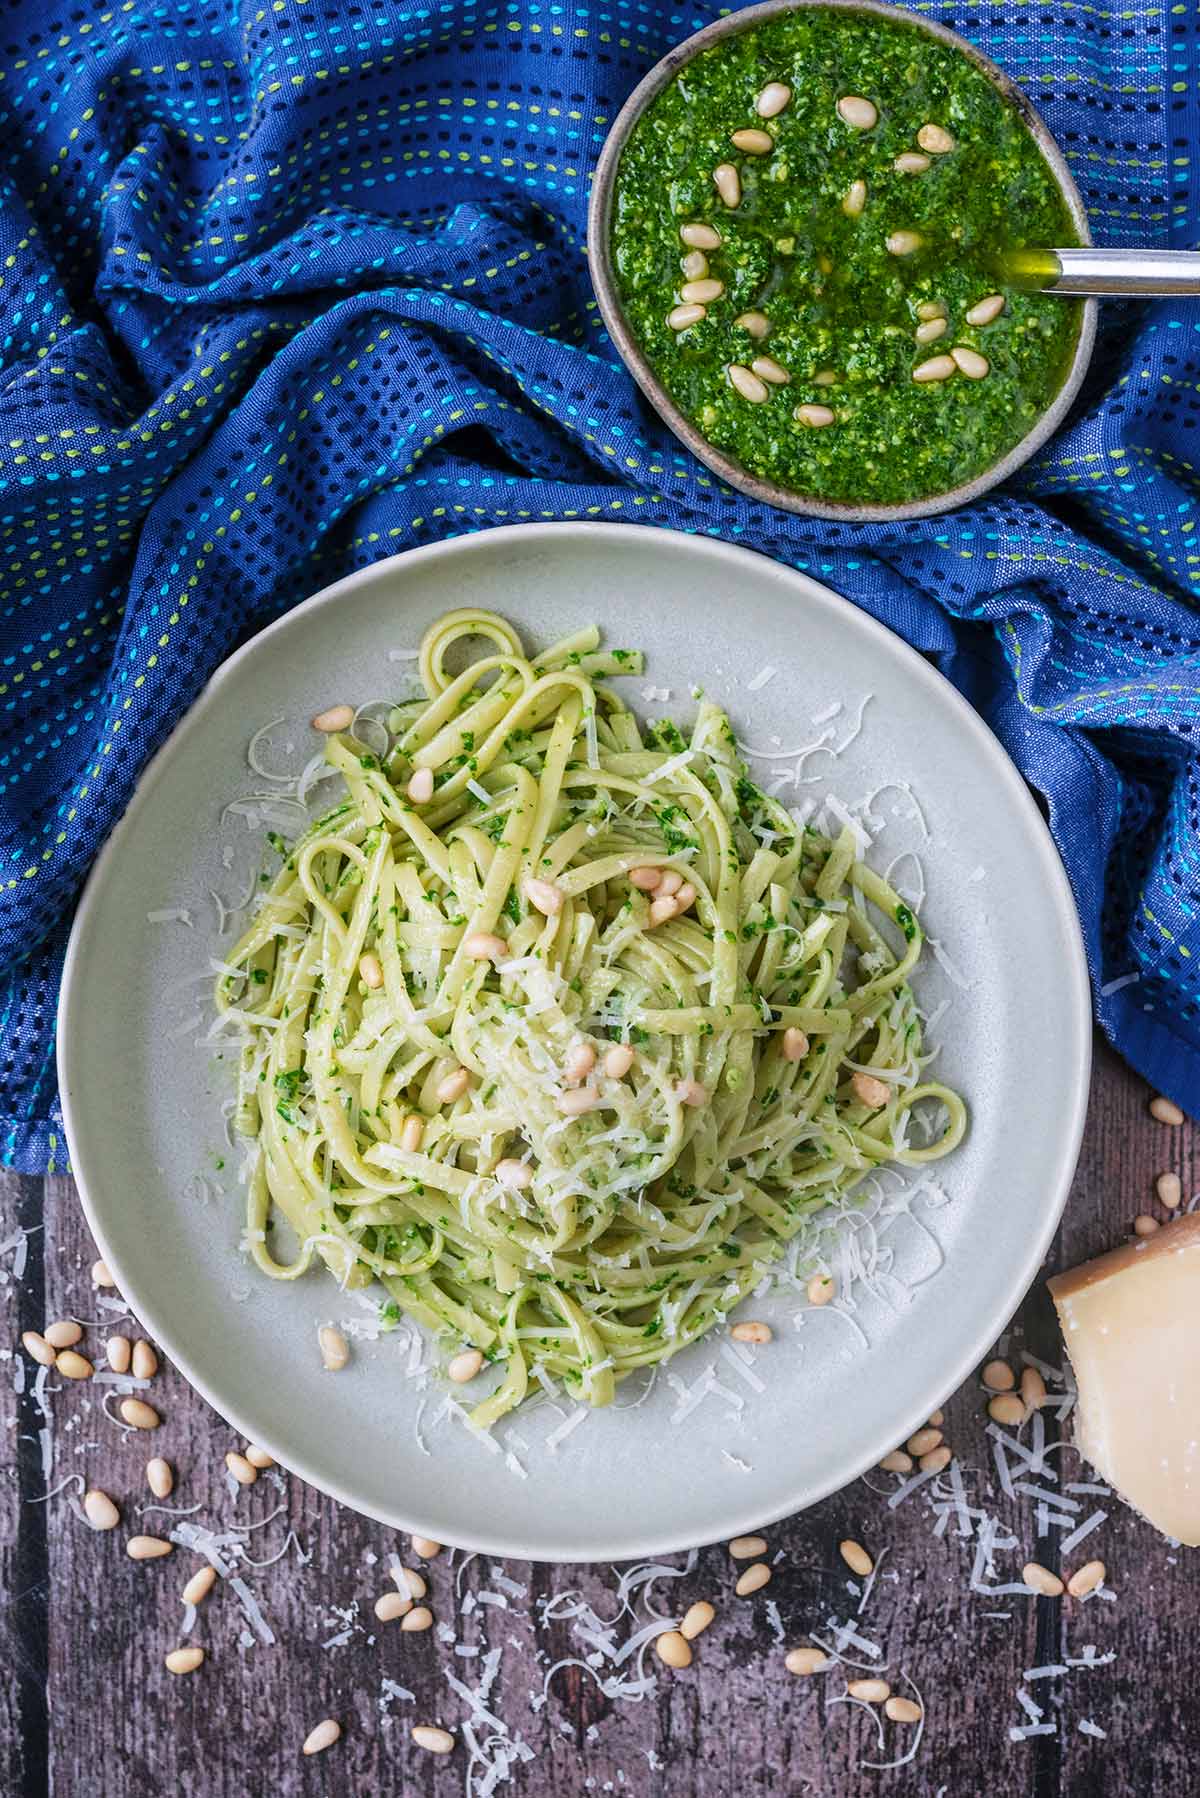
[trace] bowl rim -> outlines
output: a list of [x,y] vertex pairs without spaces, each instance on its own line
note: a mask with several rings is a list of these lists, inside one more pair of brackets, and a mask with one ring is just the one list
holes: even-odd
[[[73,1179],[87,1227],[133,1311],[190,1385],[237,1434],[262,1444],[296,1479],[388,1527],[429,1535],[442,1527],[416,1500],[378,1508],[363,1501],[349,1475],[333,1478],[271,1422],[227,1398],[219,1372],[179,1349],[169,1313],[154,1295],[135,1290],[105,1227],[112,1205],[104,1201],[79,1092],[88,1079],[74,1024],[77,1011],[88,1003],[87,962],[104,887],[137,824],[148,796],[206,721],[242,668],[321,611],[338,606],[359,590],[464,553],[479,539],[539,547],[569,541],[584,548],[598,540],[638,546],[650,535],[732,569],[765,562],[800,604],[815,598],[823,609],[849,603],[820,578],[752,548],[708,535],[626,522],[570,520],[493,526],[422,544],[358,568],[326,585],[251,635],[218,666],[139,774],[125,811],[105,841],[83,885],[67,946],[56,1017],[56,1067]],[[978,710],[927,658],[867,610],[855,606],[856,627],[867,639],[886,639],[891,653],[919,686],[936,693],[974,739],[997,780],[1008,788],[1025,819],[1063,925],[1062,950],[1080,1042],[1068,1110],[1062,1120],[1056,1169],[1037,1228],[1031,1232],[1004,1306],[988,1311],[974,1337],[945,1359],[919,1400],[885,1435],[862,1443],[850,1475],[822,1473],[806,1487],[796,1480],[784,1502],[763,1504],[747,1496],[716,1538],[673,1533],[666,1525],[630,1544],[616,1534],[583,1556],[554,1539],[537,1547],[494,1532],[485,1520],[469,1542],[444,1533],[435,1538],[466,1550],[506,1558],[579,1565],[673,1553],[765,1527],[809,1508],[854,1482],[969,1377],[1034,1282],[1057,1230],[1076,1175],[1087,1114],[1093,1046],[1091,990],[1079,914],[1066,870],[1045,818],[1018,767]]]
[[789,512],[848,523],[897,522],[940,514],[970,503],[1011,476],[1044,445],[1064,421],[1082,385],[1093,351],[1099,314],[1095,298],[1083,299],[1073,355],[1060,388],[1026,435],[998,461],[969,480],[941,493],[903,502],[869,503],[828,500],[806,495],[758,476],[708,441],[668,394],[626,321],[618,293],[611,256],[611,222],[617,172],[623,150],[642,114],[687,63],[725,38],[752,28],[780,14],[815,8],[872,14],[916,29],[961,52],[1017,111],[1037,144],[1067,206],[1083,247],[1092,243],[1085,205],[1060,147],[1031,101],[1006,72],[967,39],[943,24],[882,0],[764,0],[721,18],[676,44],[651,68],[628,97],[609,130],[594,172],[588,219],[587,248],[590,274],[603,321],[619,356],[644,395],[670,429],[697,458],[732,487],[758,501]]

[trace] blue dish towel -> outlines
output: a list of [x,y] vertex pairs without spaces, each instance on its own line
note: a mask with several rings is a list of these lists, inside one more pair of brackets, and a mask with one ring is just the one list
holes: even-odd
[[[586,195],[598,151],[622,99],[668,47],[718,16],[715,5],[447,0],[435,7],[341,1],[15,0],[0,45],[0,931],[0,1161],[30,1172],[65,1163],[52,1060],[56,991],[73,900],[142,768],[223,656],[294,602],[352,569],[433,538],[529,519],[619,519],[736,539],[822,578],[928,653],[980,710],[1047,805],[1083,922],[1100,1024],[1153,1085],[1200,1112],[1200,617],[1199,613],[1200,309],[1194,302],[1107,307],[1091,379],[1067,429],[1004,493],[965,512],[894,528],[845,528],[775,513],[726,490],[688,456],[642,403],[600,326],[585,262]],[[918,8],[971,36],[1025,87],[1065,149],[1100,242],[1194,245],[1199,211],[1196,25],[1191,8],[963,4]]]

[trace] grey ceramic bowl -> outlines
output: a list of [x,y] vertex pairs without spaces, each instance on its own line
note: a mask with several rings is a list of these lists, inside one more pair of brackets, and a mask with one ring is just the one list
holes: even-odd
[[644,111],[687,63],[723,39],[749,29],[778,14],[813,5],[870,13],[905,23],[958,50],[983,73],[1018,112],[1037,143],[1060,189],[1082,244],[1092,243],[1084,204],[1057,143],[1027,97],[1001,69],[964,38],[940,24],[879,0],[767,0],[715,22],[672,49],[642,80],[620,111],[603,147],[594,178],[589,215],[588,248],[591,276],[606,328],[624,362],[653,407],[692,453],[732,486],[755,499],[791,512],[855,523],[907,520],[951,510],[975,499],[1009,477],[1044,444],[1065,419],[1084,378],[1094,345],[1097,317],[1096,300],[1084,300],[1073,357],[1062,385],[1033,428],[1002,458],[978,476],[942,493],[901,503],[875,504],[831,501],[808,496],[759,477],[710,443],[677,407],[643,353],[622,311],[610,250],[611,221],[618,166],[625,145]]

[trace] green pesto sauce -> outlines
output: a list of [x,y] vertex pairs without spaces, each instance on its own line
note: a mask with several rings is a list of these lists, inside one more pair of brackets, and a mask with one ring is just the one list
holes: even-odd
[[[1079,304],[1017,291],[997,278],[996,255],[1009,248],[1074,244],[1078,236],[1042,153],[1016,111],[962,54],[908,25],[866,14],[815,7],[785,14],[722,41],[687,64],[640,118],[621,156],[616,185],[611,244],[622,308],[644,353],[676,404],[709,441],[755,474],[812,497],[851,502],[894,502],[942,493],[989,468],[1028,432],[1064,380],[1079,329]],[[694,220],[716,226],[722,246],[703,253],[725,289],[700,323],[676,332],[666,322],[685,282],[679,226]],[[791,375],[761,403],[750,403],[730,387],[725,369],[767,354]],[[917,384],[913,368],[957,345],[981,352],[991,365],[986,376]],[[945,128],[956,146],[913,175],[892,168],[898,154],[918,151],[917,132],[928,122]],[[879,111],[873,129],[851,129],[836,111],[843,96],[867,97]],[[916,342],[921,303],[942,302],[949,326],[938,342]],[[723,161],[739,169],[743,199],[733,211],[721,203],[711,173]],[[778,117],[758,118],[754,100],[769,80],[789,85],[792,99]],[[730,143],[732,131],[763,128],[775,142],[769,155],[743,154]],[[994,292],[1005,295],[1005,309],[993,323],[971,327],[965,311]],[[806,402],[830,407],[836,420],[816,430],[792,416]],[[919,233],[923,246],[908,256],[890,254],[885,240],[898,229]],[[758,342],[734,320],[751,309],[769,317],[770,336]],[[862,214],[848,217],[841,203],[855,180],[867,183]],[[813,376],[831,370],[833,385],[815,384]]]

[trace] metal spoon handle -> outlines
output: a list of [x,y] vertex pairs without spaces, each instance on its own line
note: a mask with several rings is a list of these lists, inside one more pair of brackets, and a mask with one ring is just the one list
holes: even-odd
[[1131,295],[1168,297],[1200,294],[1200,252],[1138,248],[1083,247],[1015,252],[1008,261],[1018,284],[1049,293],[1109,296]]

